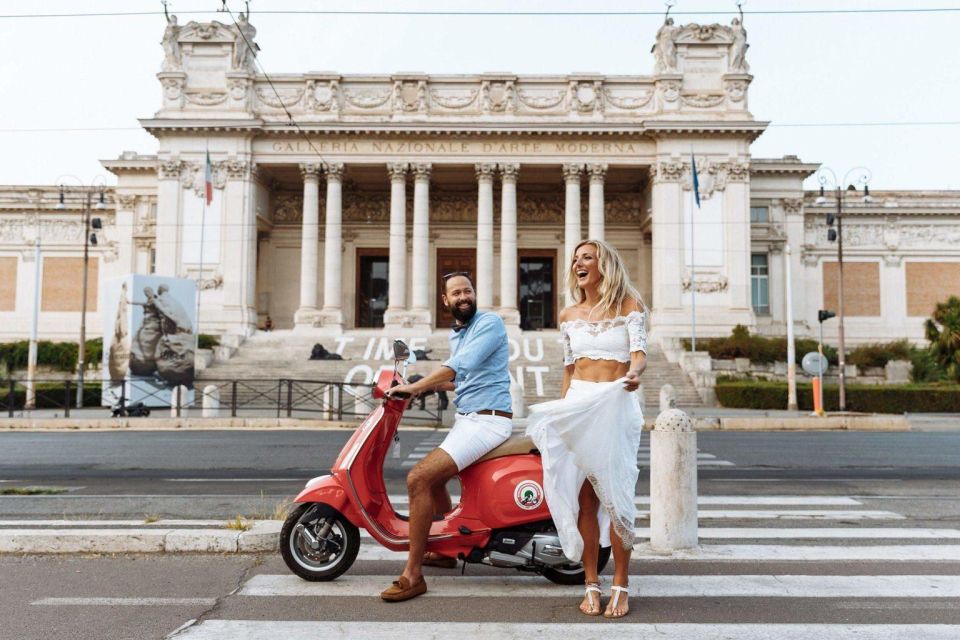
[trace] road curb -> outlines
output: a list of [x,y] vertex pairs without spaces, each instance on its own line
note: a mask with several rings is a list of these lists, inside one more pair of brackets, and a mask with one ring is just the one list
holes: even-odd
[[249,553],[278,551],[279,533],[283,522],[279,520],[255,521],[247,531],[223,529],[127,528],[81,529],[44,528],[0,529],[0,554],[130,553]]
[[[102,419],[70,418],[0,418],[0,431],[17,432],[73,432],[211,430],[248,431],[293,430],[311,431],[320,430],[343,430],[354,431],[360,425],[360,421],[332,421],[292,418],[124,418]],[[401,424],[400,429],[404,431],[419,430],[435,431],[439,428],[431,425]]]

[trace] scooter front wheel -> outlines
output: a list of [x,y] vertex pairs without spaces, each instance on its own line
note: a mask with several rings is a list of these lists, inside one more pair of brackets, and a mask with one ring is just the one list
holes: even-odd
[[[564,568],[544,568],[541,574],[553,583],[565,585],[580,585],[584,584],[585,574],[582,564],[577,564],[568,569]],[[612,547],[600,547],[598,556],[597,569],[598,573],[602,572],[608,562],[611,555]]]
[[306,503],[299,506],[287,517],[281,530],[280,539],[281,555],[290,570],[303,579],[310,581],[330,581],[340,576],[352,566],[359,552],[360,540],[359,530],[338,511],[328,505],[320,503]]

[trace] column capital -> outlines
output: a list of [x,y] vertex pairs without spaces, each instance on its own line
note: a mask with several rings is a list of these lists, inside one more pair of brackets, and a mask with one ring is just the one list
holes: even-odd
[[519,163],[502,163],[498,165],[502,179],[505,182],[509,181],[516,182],[518,178],[520,167]]
[[318,162],[316,163],[300,163],[299,168],[302,176],[305,181],[310,180],[319,180],[319,176],[322,170],[322,164]]
[[179,179],[184,163],[178,159],[158,161],[158,175],[159,179]]
[[578,163],[567,163],[562,165],[562,171],[565,182],[575,182],[579,183],[585,165]]
[[496,168],[496,164],[490,163],[477,163],[475,167],[476,174],[478,181],[483,182],[488,181],[492,182]]
[[604,163],[595,163],[587,165],[587,170],[591,182],[603,182],[607,173],[608,165]]
[[392,182],[405,181],[409,168],[409,163],[387,163],[387,170]]
[[328,182],[332,181],[337,182],[342,181],[345,168],[344,163],[328,163],[324,162],[323,167]]
[[411,169],[414,175],[414,181],[429,181],[431,176],[432,168],[432,164],[426,163],[416,163],[411,165]]

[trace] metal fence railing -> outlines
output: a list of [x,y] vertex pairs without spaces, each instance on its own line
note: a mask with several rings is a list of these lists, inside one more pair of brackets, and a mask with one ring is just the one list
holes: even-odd
[[[83,407],[77,407],[77,383],[73,380],[34,380],[32,395],[27,381],[9,378],[0,394],[0,409],[12,418],[18,415],[82,415],[102,417],[104,411],[114,415],[137,414],[137,404],[152,409],[156,418],[158,410],[167,410],[169,415],[183,417],[235,417],[318,418],[338,421],[364,418],[377,406],[380,400],[374,398],[372,392],[374,385],[303,379],[280,378],[276,379],[206,379],[199,381],[193,389],[182,387],[179,393],[143,381],[129,380],[109,394],[113,400],[104,404],[101,382],[85,382]],[[422,403],[416,400],[403,419],[438,424],[443,422],[444,403],[438,395]]]

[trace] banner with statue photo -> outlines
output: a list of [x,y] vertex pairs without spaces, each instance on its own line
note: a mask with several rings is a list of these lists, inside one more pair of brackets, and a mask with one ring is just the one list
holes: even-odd
[[141,403],[149,407],[170,406],[174,388],[182,385],[188,390],[181,401],[185,406],[193,403],[194,359],[197,346],[196,321],[196,283],[192,280],[160,276],[133,274],[106,281],[103,296],[104,338],[103,343],[103,382],[102,402],[106,407],[119,404],[122,394],[128,406]]

